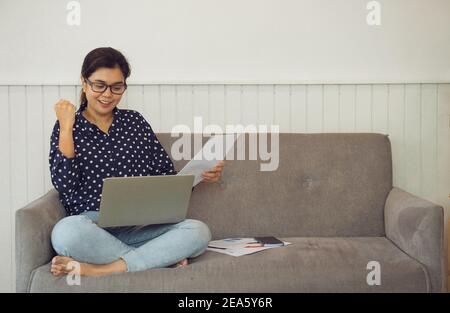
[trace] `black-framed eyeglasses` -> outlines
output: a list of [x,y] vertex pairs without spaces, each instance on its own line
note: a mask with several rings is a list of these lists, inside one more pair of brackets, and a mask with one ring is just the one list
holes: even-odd
[[115,84],[109,85],[103,82],[93,82],[86,78],[85,77],[85,81],[91,86],[92,91],[96,92],[97,93],[101,93],[105,92],[108,88],[110,89],[111,93],[118,95],[122,95],[125,91],[127,89],[127,85],[122,83]]

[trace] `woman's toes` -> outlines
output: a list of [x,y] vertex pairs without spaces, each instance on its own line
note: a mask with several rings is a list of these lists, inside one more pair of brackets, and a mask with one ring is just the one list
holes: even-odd
[[73,259],[69,257],[63,256],[55,256],[52,260],[52,264],[58,264],[65,265],[72,261],[73,261]]
[[69,273],[73,268],[72,267],[74,266],[67,266],[70,262],[74,261],[72,258],[63,256],[55,256],[52,260],[51,267],[51,271],[54,275],[58,276],[60,275]]
[[183,261],[178,262],[177,267],[180,266],[184,266],[188,265],[188,260],[186,259],[181,260]]
[[63,274],[64,274],[62,270],[61,271],[61,266],[52,266],[51,269],[51,273],[55,276],[59,276]]
[[60,276],[64,274],[61,272],[55,271],[51,273],[55,276]]

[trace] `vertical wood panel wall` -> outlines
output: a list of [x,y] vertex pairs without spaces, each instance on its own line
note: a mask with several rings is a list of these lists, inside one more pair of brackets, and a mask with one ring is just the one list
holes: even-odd
[[[375,132],[388,134],[392,143],[394,179],[394,185],[442,205],[450,212],[450,84],[301,85],[217,85],[131,85],[119,105],[123,108],[136,109],[144,115],[156,132],[170,132],[173,125],[183,123],[193,128],[193,116],[202,116],[204,125],[211,123],[217,124],[224,128],[228,124],[279,124],[281,132],[305,133],[322,132]],[[2,200],[0,226],[1,263],[0,272],[0,292],[14,291],[14,214],[16,210],[42,195],[52,187],[49,176],[48,160],[49,140],[55,120],[53,105],[60,97],[78,103],[80,86],[34,86],[0,86],[0,103],[1,107],[0,122],[0,196]]]

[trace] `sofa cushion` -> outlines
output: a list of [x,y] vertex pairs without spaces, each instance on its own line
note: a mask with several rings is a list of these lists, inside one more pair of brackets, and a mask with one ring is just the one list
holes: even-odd
[[[159,268],[139,272],[118,274],[102,277],[81,277],[81,286],[68,286],[65,277],[54,277],[50,272],[50,263],[40,267],[33,272],[30,288],[30,292],[239,292],[427,292],[429,288],[427,280],[427,274],[423,266],[400,250],[390,241],[384,237],[330,238],[296,238],[282,238],[293,245],[264,251],[250,255],[235,257],[208,251],[196,258],[190,260],[190,265],[178,268]],[[380,285],[369,286],[365,280],[371,269],[366,269],[369,261],[379,261],[381,278]]]
[[[281,237],[326,237],[385,236],[384,223],[384,205],[388,194],[392,188],[392,166],[390,142],[387,135],[374,133],[339,133],[293,134],[281,133],[279,137],[279,165],[276,171],[260,171],[260,165],[268,161],[259,160],[230,160],[226,161],[221,184],[198,184],[191,197],[188,218],[203,220],[210,228],[214,239],[232,237],[250,237],[268,234]],[[171,155],[172,143],[178,138],[173,138],[168,134],[158,134],[161,143]],[[175,161],[176,170],[180,170],[188,161]],[[246,151],[249,151],[249,135],[245,135],[245,141]]]

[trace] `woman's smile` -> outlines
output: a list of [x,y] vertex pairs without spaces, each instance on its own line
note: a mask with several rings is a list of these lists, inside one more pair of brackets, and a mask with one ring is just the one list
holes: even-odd
[[102,100],[98,99],[99,104],[100,103],[102,107],[107,108],[114,102],[112,101]]

